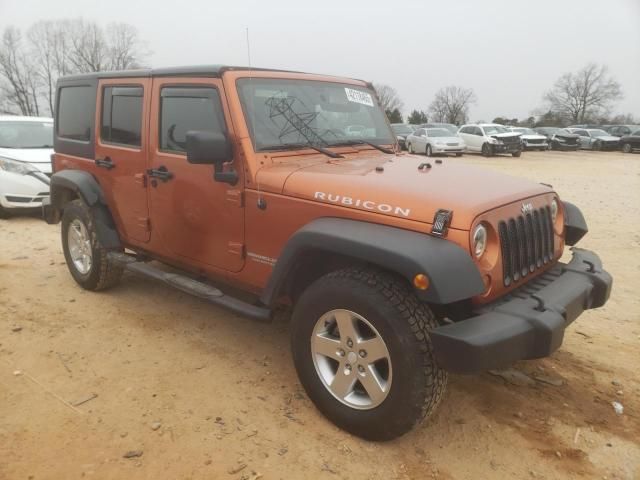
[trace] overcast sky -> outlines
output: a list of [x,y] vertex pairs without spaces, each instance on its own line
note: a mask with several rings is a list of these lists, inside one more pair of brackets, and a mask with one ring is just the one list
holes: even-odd
[[79,16],[102,23],[121,21],[135,25],[153,53],[147,60],[153,67],[213,63],[247,65],[247,53],[245,28],[249,28],[252,66],[280,68],[353,77],[389,84],[396,88],[405,104],[405,113],[414,108],[426,110],[437,88],[451,84],[474,88],[479,101],[471,108],[471,120],[490,120],[497,116],[524,118],[540,105],[543,92],[563,73],[576,70],[589,62],[605,63],[622,86],[625,98],[614,107],[616,112],[640,115],[640,0],[417,0],[413,1],[297,0],[191,0],[185,1],[143,0],[0,0],[0,30],[9,25],[25,28],[37,20]]

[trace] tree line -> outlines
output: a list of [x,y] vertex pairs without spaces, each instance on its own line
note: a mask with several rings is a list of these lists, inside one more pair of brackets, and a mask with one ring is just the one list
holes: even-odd
[[111,23],[103,27],[94,22],[81,19],[67,19],[65,20],[41,21],[34,24],[23,33],[19,28],[9,26],[4,30],[0,43],[0,113],[17,113],[28,116],[52,115],[55,102],[55,85],[59,77],[79,73],[140,68],[149,54],[140,38],[136,28],[126,23]]
[[[493,119],[493,123],[533,126],[539,125],[564,126],[571,124],[632,124],[636,121],[633,115],[629,114],[612,115],[612,107],[623,98],[622,88],[619,82],[609,74],[608,66],[589,63],[576,72],[564,73],[542,97],[542,106],[534,110],[534,115],[522,120],[498,116]],[[413,109],[406,119],[406,123],[417,124],[432,122],[460,125],[469,121],[469,110],[471,105],[477,103],[477,97],[471,88],[452,85],[439,89],[436,93],[426,112],[422,110]],[[395,89],[387,85],[374,85],[380,101],[391,123],[403,123],[402,110],[404,105]]]

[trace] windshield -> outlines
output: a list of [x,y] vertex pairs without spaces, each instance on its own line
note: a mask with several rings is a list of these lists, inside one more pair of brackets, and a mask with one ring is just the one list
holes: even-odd
[[414,129],[407,125],[402,124],[402,125],[393,124],[391,126],[395,134],[409,134],[413,133]]
[[591,136],[597,137],[600,136],[609,136],[609,134],[603,130],[599,129],[591,129],[593,130],[588,130]]
[[361,139],[376,144],[396,144],[395,136],[390,131],[385,115],[376,102],[373,92],[364,87],[328,82],[286,79],[242,78],[238,80],[237,84],[246,121],[256,150],[262,150],[297,144],[307,144],[322,146]]
[[438,127],[444,129],[445,129],[454,134],[455,135],[457,134],[458,128],[456,125],[450,124],[443,124]]
[[447,130],[443,128],[429,128],[431,129],[427,129],[427,136],[430,137],[450,137],[451,133]]
[[524,134],[529,135],[535,135],[536,133],[535,131],[529,128],[514,128],[513,131]]
[[28,149],[29,148],[53,148],[53,122],[15,121],[4,121],[0,123],[0,148]]
[[490,125],[488,126],[484,126],[483,128],[485,132],[485,134],[489,135],[496,134],[509,133],[509,130],[501,126],[494,125]]

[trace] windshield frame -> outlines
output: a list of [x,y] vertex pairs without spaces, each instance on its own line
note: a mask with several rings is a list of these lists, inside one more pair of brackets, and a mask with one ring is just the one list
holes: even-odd
[[[50,141],[46,143],[40,142],[34,142],[29,145],[5,145],[0,142],[0,148],[13,149],[17,150],[22,149],[49,149],[53,148],[54,136],[53,125],[53,121],[39,120],[20,120],[0,120],[0,130],[4,126],[8,126],[16,128],[25,127],[39,127],[41,128],[46,127],[51,129],[51,134]],[[29,132],[29,137],[33,136],[33,132]]]
[[[351,140],[361,140],[365,143],[370,142],[381,146],[388,145],[397,146],[397,135],[393,130],[390,123],[378,101],[376,93],[370,85],[365,83],[337,77],[325,77],[320,75],[271,72],[255,72],[255,75],[247,76],[245,71],[240,75],[234,75],[233,82],[246,132],[250,139],[254,152],[281,151],[289,144],[301,144],[300,150],[321,146],[325,148],[331,148],[333,143],[339,143]],[[279,82],[285,83],[289,82],[312,83],[324,83],[342,88],[365,91],[370,94],[379,118],[381,130],[379,130],[382,136],[370,137],[360,135],[325,138],[320,137],[325,143],[316,143],[309,140],[309,147],[302,145],[305,141],[294,141],[271,145],[261,145],[257,143],[253,131],[253,127],[251,119],[252,111],[247,107],[243,90],[244,85],[253,82]],[[369,119],[374,128],[377,128],[372,115]]]

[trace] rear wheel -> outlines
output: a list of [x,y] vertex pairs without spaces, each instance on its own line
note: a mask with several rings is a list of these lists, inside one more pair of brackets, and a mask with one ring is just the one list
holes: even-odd
[[427,157],[431,157],[433,153],[432,154],[432,149],[431,145],[428,144],[426,147],[425,153]]
[[482,145],[482,147],[481,152],[483,156],[488,157],[492,156],[493,154],[493,149],[491,145],[487,143],[486,143]]
[[80,198],[70,202],[65,206],[62,218],[62,226],[61,230],[63,251],[68,268],[75,281],[83,288],[89,290],[101,290],[106,289],[118,283],[123,272],[122,267],[110,261],[107,256],[107,250],[99,243],[92,214],[88,206]]
[[405,433],[436,408],[445,390],[447,374],[436,365],[428,331],[437,326],[436,319],[428,307],[419,301],[404,282],[383,272],[367,269],[349,268],[325,275],[306,289],[295,306],[293,314],[291,344],[295,365],[301,382],[312,401],[325,416],[340,427],[354,434],[370,440],[389,440]]
[[[630,143],[624,143],[622,147],[622,151],[625,153],[631,153],[632,151],[632,147]],[[0,213],[1,215],[1,210]]]
[[413,148],[411,143],[408,143],[407,145],[407,149],[408,153],[412,154],[414,153]]

